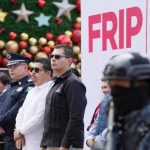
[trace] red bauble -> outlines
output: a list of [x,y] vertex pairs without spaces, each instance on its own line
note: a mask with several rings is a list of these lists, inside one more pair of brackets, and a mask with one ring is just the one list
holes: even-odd
[[14,32],[10,32],[9,35],[9,39],[12,40],[16,40],[17,36],[18,35]]
[[19,47],[22,49],[26,49],[27,47],[27,42],[23,41],[20,41],[19,43]]
[[59,35],[57,39],[57,41],[59,44],[63,44],[70,45],[72,42],[70,38],[66,35],[62,35],[64,34],[60,35]]
[[81,9],[81,5],[79,4],[81,4],[80,1],[81,0],[76,0],[76,8],[80,13]]
[[40,45],[38,47],[40,51],[44,51],[44,46]]
[[8,59],[7,58],[3,58],[2,63],[5,67],[8,63]]
[[59,35],[57,38],[57,42],[60,43],[61,43],[61,41],[67,36],[63,34]]
[[62,19],[61,18],[57,18],[56,21],[58,25],[62,24]]
[[4,33],[6,31],[5,28],[0,28],[0,34]]
[[72,41],[76,43],[82,42],[81,41],[81,30],[74,30],[72,33]]
[[66,36],[61,42],[61,44],[63,44],[70,45],[72,42],[70,38]]
[[0,66],[2,66],[3,62],[3,58],[1,54],[0,55]]
[[29,58],[32,58],[32,54],[28,53],[26,53],[25,56]]
[[46,5],[46,1],[44,0],[38,0],[37,3],[40,8],[42,8]]
[[17,3],[17,0],[11,0],[12,3],[15,4]]
[[43,51],[47,54],[50,54],[52,50],[51,49],[49,46],[45,46]]
[[79,23],[75,23],[74,25],[74,29],[79,29],[80,31],[81,27],[81,24]]
[[45,36],[47,40],[47,41],[51,40],[55,37],[54,36],[53,34],[48,32],[48,34],[47,32]]

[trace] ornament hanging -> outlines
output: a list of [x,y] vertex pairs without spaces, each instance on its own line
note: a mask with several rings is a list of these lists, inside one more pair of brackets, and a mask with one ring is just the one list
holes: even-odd
[[11,11],[18,16],[17,21],[15,22],[19,22],[23,20],[24,21],[27,23],[29,23],[28,15],[29,17],[32,13],[33,15],[33,11],[31,11],[27,10],[24,3],[23,2],[19,10],[17,10]]
[[49,22],[48,22],[51,17],[52,16],[46,16],[42,13],[37,17],[35,17],[35,19],[38,23],[39,28],[40,27],[44,25],[47,26],[49,26]]
[[2,12],[4,11],[0,10],[0,22],[4,22],[5,21],[5,17],[6,17],[8,13],[6,12]]
[[46,3],[46,1],[44,0],[38,0],[37,3],[37,5],[41,8],[45,7]]
[[60,3],[61,2],[53,2],[54,5],[59,9],[57,14],[56,18],[58,18],[63,15],[65,15],[70,21],[71,19],[70,11],[74,9],[76,6],[72,4],[70,4],[69,5],[68,0],[64,0]]

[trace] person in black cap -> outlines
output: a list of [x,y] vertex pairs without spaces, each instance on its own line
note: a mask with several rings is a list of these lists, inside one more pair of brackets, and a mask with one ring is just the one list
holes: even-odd
[[4,132],[0,133],[3,137],[5,143],[4,144],[4,150],[16,150],[15,142],[14,142],[13,138],[13,134],[15,126],[15,119],[19,109],[22,105],[24,101],[29,89],[34,86],[33,83],[29,77],[28,67],[27,63],[29,62],[29,58],[22,56],[18,54],[12,53],[7,53],[6,56],[9,60],[8,65],[7,63],[7,68],[9,72],[10,78],[11,76],[12,81],[9,86],[7,90],[3,96],[1,98],[3,101],[0,108],[0,128],[4,130],[2,131]]
[[[145,57],[138,53],[124,53],[126,54],[121,54],[113,57],[107,64],[104,70],[103,75],[103,79],[108,80],[109,84],[111,88],[112,102],[111,100],[109,111],[110,109],[108,120],[108,135],[107,137],[106,148],[102,150],[141,150],[150,150],[150,92],[150,63],[149,58]],[[112,108],[114,104],[114,109]]]

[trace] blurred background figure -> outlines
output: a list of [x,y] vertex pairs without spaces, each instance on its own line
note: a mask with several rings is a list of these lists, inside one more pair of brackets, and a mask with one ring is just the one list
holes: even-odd
[[[0,105],[1,107],[2,99],[3,98],[1,98],[3,94],[4,94],[7,89],[8,86],[10,82],[10,77],[6,74],[4,69],[2,69],[4,68],[0,69]],[[0,150],[3,150],[4,142],[3,137],[2,139],[1,132],[3,135],[4,131],[3,128],[0,128]]]
[[102,80],[102,84],[101,88],[104,95],[104,98],[103,99],[99,104],[95,110],[94,114],[93,115],[93,119],[92,117],[91,123],[87,130],[89,130],[88,135],[86,142],[87,146],[91,148],[93,150],[97,150],[97,140],[101,140],[100,139],[104,140],[105,135],[107,131],[106,129],[107,127],[107,122],[106,111],[111,98],[110,91],[111,93],[110,87],[107,80]]
[[[101,85],[101,90],[105,97],[109,92],[110,94],[110,87],[107,80],[102,80]],[[97,106],[93,114],[90,124],[87,128],[87,130],[88,132],[94,122],[98,115],[99,111],[102,101],[102,99]]]
[[1,95],[1,94],[5,92],[5,89],[7,89],[7,85],[8,86],[10,82],[10,78],[6,73],[0,72],[0,97]]

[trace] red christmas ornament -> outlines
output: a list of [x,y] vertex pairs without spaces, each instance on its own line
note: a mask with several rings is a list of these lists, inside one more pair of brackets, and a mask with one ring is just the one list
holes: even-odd
[[14,32],[10,32],[9,35],[9,39],[12,40],[16,40],[17,36],[18,35]]
[[73,60],[73,64],[74,62],[76,64],[78,61],[77,57],[76,59],[75,57]]
[[12,3],[15,4],[17,3],[17,0],[11,0]]
[[48,34],[47,32],[45,36],[47,40],[47,41],[51,40],[55,37],[54,36],[52,33],[48,32]]
[[70,38],[68,36],[64,35],[59,35],[57,39],[57,41],[59,44],[63,44],[70,45],[72,42]]
[[0,34],[4,33],[6,31],[5,28],[0,28]]
[[62,24],[62,19],[61,18],[57,18],[56,21],[58,25]]
[[37,3],[40,8],[42,8],[46,5],[46,1],[44,0],[38,0]]
[[32,58],[32,54],[28,53],[26,53],[25,56],[29,58]]
[[40,45],[38,46],[39,50],[44,51],[44,46]]
[[81,5],[80,0],[76,0],[76,4],[75,2],[77,11],[79,11],[80,13],[81,9]]
[[74,30],[72,33],[72,41],[76,43],[82,42],[81,41],[81,30]]
[[70,45],[72,42],[70,38],[66,36],[61,42],[61,44],[63,44]]
[[79,23],[75,23],[74,25],[74,29],[81,30],[81,24]]
[[19,43],[19,47],[22,49],[26,49],[27,47],[27,42],[23,41],[20,41]]
[[49,46],[45,46],[43,51],[47,54],[50,54],[52,50]]
[[67,36],[63,34],[59,35],[57,38],[57,42],[60,43],[61,43],[61,41]]
[[1,54],[0,55],[0,66],[2,66],[3,62],[3,58]]
[[3,66],[6,66],[8,63],[8,59],[7,58],[3,58],[2,62]]

